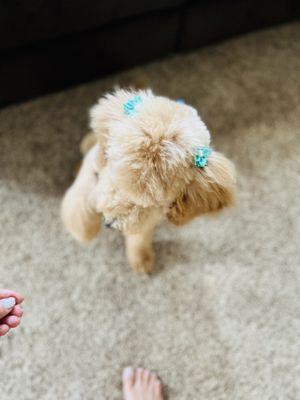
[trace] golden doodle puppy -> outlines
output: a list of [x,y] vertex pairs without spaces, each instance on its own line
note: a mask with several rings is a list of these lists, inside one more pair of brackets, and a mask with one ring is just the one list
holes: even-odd
[[210,148],[210,133],[194,108],[181,102],[154,95],[151,90],[118,90],[102,98],[90,111],[92,133],[84,138],[81,146],[84,156],[81,168],[73,184],[65,194],[62,205],[62,218],[67,229],[80,241],[89,241],[100,231],[102,215],[106,225],[120,230],[125,234],[127,255],[130,264],[136,272],[151,273],[154,261],[152,237],[155,226],[163,219],[169,220],[172,224],[179,225],[185,224],[198,215],[218,211],[232,204],[234,196],[235,176],[234,166],[226,157]]

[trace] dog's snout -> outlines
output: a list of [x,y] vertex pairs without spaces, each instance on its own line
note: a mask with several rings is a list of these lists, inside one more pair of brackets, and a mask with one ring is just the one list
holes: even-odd
[[113,220],[105,220],[104,223],[105,227],[109,228],[113,228],[113,224],[115,220],[116,219],[111,219]]

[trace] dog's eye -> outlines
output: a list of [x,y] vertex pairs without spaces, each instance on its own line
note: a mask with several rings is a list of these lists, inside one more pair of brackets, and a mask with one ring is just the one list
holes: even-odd
[[94,171],[94,175],[96,179],[97,178],[98,180],[99,176],[99,173],[96,171]]

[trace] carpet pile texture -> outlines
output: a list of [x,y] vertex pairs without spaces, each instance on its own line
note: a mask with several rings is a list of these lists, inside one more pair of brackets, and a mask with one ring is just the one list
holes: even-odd
[[[121,369],[128,365],[141,365],[157,371],[165,383],[170,400],[296,400],[300,392],[300,248],[300,23],[295,23],[251,34],[201,49],[190,54],[178,55],[82,86],[4,109],[0,113],[0,225],[0,286],[18,290],[25,295],[23,322],[18,329],[0,340],[0,399],[37,400],[121,400]],[[82,247],[70,237],[61,224],[59,212],[62,195],[72,180],[74,170],[80,159],[78,145],[88,126],[87,109],[103,94],[117,84],[124,87],[137,81],[142,81],[156,92],[174,98],[183,98],[198,109],[212,133],[214,147],[229,156],[236,164],[238,176],[237,206],[213,218],[200,218],[180,229],[165,224],[158,228],[155,237],[157,259],[155,275],[148,277],[136,276],[126,263],[122,237],[118,232],[106,229],[89,247]]]

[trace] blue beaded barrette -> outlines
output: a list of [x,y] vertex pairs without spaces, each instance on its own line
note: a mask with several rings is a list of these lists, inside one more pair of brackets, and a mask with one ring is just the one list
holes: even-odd
[[206,166],[208,161],[208,157],[211,155],[212,151],[213,150],[209,147],[203,146],[199,147],[197,147],[195,151],[194,161],[194,165],[199,168],[202,168]]
[[125,115],[132,116],[136,113],[136,106],[142,102],[141,96],[137,95],[125,102],[123,106],[124,112]]

